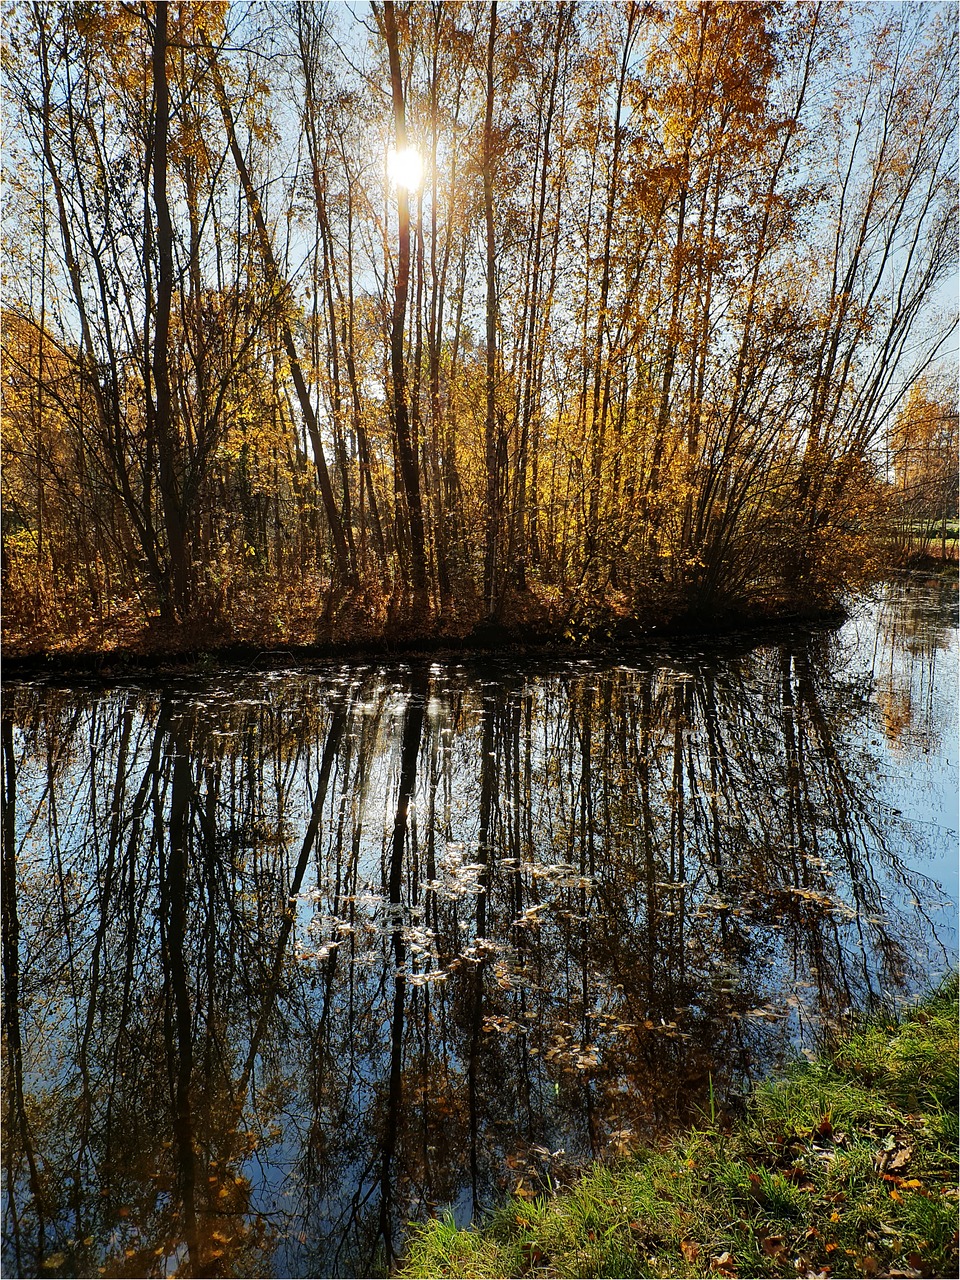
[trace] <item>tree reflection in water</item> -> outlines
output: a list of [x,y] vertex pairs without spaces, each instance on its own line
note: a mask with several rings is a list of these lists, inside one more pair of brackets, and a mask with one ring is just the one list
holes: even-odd
[[905,631],[904,611],[887,600],[859,628],[741,651],[646,657],[620,666],[346,667],[324,674],[283,673],[100,691],[18,685],[7,692],[3,725],[3,938],[6,1098],[4,1265],[9,1275],[357,1275],[387,1271],[402,1246],[403,1223],[451,1203],[466,1217],[506,1190],[529,1194],[547,1174],[561,1182],[584,1156],[617,1152],[704,1107],[708,1086],[728,1106],[746,1082],[792,1051],[815,1024],[913,987],[944,963],[942,894],[919,870],[932,834],[891,809],[888,749],[937,751],[938,717],[951,693],[935,688],[932,664],[950,631],[941,609]]

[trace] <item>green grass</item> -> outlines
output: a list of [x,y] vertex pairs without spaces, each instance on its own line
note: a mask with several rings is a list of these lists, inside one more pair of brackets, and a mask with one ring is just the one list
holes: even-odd
[[956,978],[901,1019],[871,1022],[817,1058],[756,1089],[741,1120],[725,1131],[713,1125],[676,1135],[661,1148],[644,1150],[617,1164],[595,1164],[573,1187],[531,1202],[510,1200],[479,1227],[459,1231],[448,1216],[413,1229],[401,1274],[410,1277],[603,1277],[808,1276],[957,1276],[957,1226],[958,1046]]

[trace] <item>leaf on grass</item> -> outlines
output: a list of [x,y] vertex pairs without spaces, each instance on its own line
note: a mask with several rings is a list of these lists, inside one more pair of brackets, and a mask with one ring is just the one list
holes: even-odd
[[781,1236],[768,1236],[761,1241],[763,1251],[768,1257],[775,1258],[785,1252],[785,1239]]
[[547,1258],[539,1246],[532,1242],[524,1242],[521,1246],[521,1250],[527,1267],[541,1267],[547,1265]]
[[765,1203],[767,1199],[766,1194],[761,1184],[761,1180],[758,1174],[751,1172],[748,1176],[750,1187],[750,1193],[759,1203]]
[[905,1168],[908,1164],[912,1155],[913,1147],[904,1147],[896,1151],[887,1163],[887,1170],[890,1172],[896,1172]]
[[729,1252],[725,1252],[718,1256],[711,1258],[711,1269],[722,1276],[729,1277],[736,1277],[737,1273],[735,1260]]
[[872,1255],[866,1255],[862,1260],[862,1268],[865,1276],[870,1277],[878,1276],[879,1266],[877,1259]]
[[697,1261],[700,1256],[701,1250],[699,1245],[692,1241],[688,1240],[681,1240],[681,1250],[686,1261],[691,1264]]

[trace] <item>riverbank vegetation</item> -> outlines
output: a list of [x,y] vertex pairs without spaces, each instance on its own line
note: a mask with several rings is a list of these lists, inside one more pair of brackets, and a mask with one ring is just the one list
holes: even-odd
[[891,558],[891,540],[911,522],[956,517],[956,398],[938,363],[956,323],[945,300],[956,265],[956,12],[948,5],[860,7],[723,3],[278,5],[259,4],[10,5],[3,65],[9,106],[3,343],[3,579],[6,652],[216,647],[231,641],[272,646],[416,636],[458,638],[482,626],[570,635],[725,615],[770,617],[829,606]]
[[875,1020],[783,1079],[758,1087],[742,1118],[729,1125],[705,1115],[701,1125],[614,1165],[596,1165],[574,1186],[507,1203],[481,1228],[458,1231],[449,1219],[435,1219],[419,1230],[410,1243],[402,1274],[409,1277],[583,1276],[650,1277],[754,1276],[949,1276],[957,1269],[957,988],[955,980],[899,1021]]

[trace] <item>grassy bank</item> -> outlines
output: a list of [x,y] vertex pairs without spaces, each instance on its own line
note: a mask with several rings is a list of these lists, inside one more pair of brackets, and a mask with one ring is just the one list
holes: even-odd
[[418,1229],[409,1244],[402,1275],[413,1277],[551,1277],[957,1276],[957,984],[955,980],[896,1022],[876,1020],[785,1078],[757,1087],[741,1120],[724,1130],[705,1117],[702,1127],[677,1135],[661,1148],[640,1151],[615,1166],[596,1164],[576,1185],[531,1203],[515,1200],[503,1206],[479,1229],[457,1231],[448,1219],[435,1220]]

